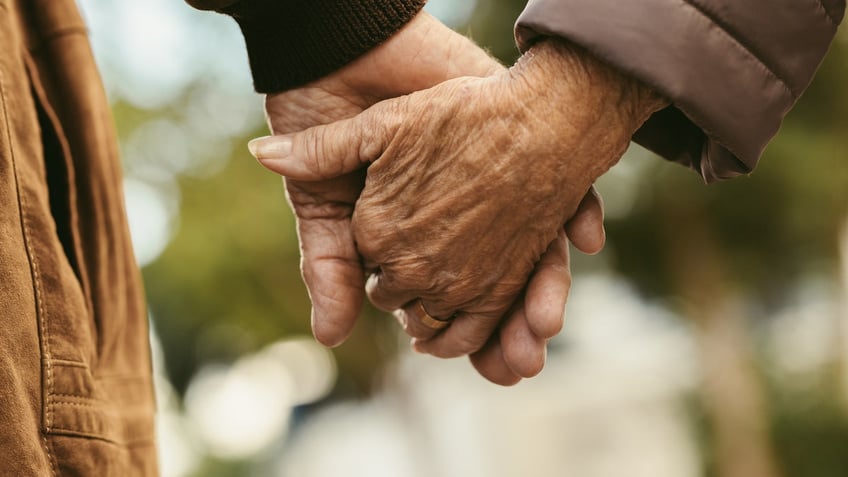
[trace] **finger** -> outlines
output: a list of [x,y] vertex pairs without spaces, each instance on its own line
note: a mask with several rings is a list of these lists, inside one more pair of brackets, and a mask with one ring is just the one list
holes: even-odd
[[252,140],[248,145],[250,151],[262,165],[274,172],[293,179],[308,181],[326,180],[354,171],[376,160],[385,149],[400,123],[400,117],[397,113],[405,103],[405,98],[398,98],[378,104],[355,117],[330,124],[315,127],[289,135],[269,136]]
[[359,315],[364,297],[363,290],[364,275],[353,242],[348,220],[314,219],[298,220],[298,233],[301,246],[301,270],[312,304],[312,327],[315,338],[321,343],[330,347],[338,346],[349,336]]
[[401,324],[405,332],[410,336],[416,339],[425,341],[430,339],[449,326],[451,321],[441,320],[429,314],[420,300],[416,299],[404,307],[395,311],[394,315]]
[[418,292],[408,290],[401,287],[383,272],[379,271],[370,275],[365,285],[365,290],[369,299],[375,307],[385,311],[391,311],[396,310],[415,300],[418,296]]
[[565,232],[561,230],[557,237],[540,259],[526,289],[522,312],[526,315],[526,321],[530,329],[539,338],[548,339],[554,337],[561,331],[564,321],[565,308],[571,284],[571,275],[569,265],[569,254],[568,241]]
[[578,250],[584,253],[592,255],[598,253],[603,249],[605,242],[603,200],[593,185],[581,202],[576,213],[565,226],[568,237]]
[[523,304],[519,303],[500,328],[499,334],[503,357],[506,365],[517,375],[523,378],[530,378],[540,374],[545,364],[547,348],[547,340],[536,335],[529,325]]
[[417,351],[429,354],[441,358],[453,358],[477,352],[485,345],[497,327],[500,318],[506,313],[506,309],[488,313],[471,313],[459,312],[452,321],[449,327],[429,340],[425,341],[416,341],[415,347]]
[[411,291],[397,285],[384,273],[373,273],[366,282],[366,292],[369,299],[376,307],[386,311],[394,310],[393,314],[408,335],[421,340],[429,340],[445,327],[440,322],[438,327],[434,326],[443,317],[435,316],[426,311],[427,307],[418,298],[419,292]]
[[477,352],[470,355],[469,358],[473,366],[480,375],[493,383],[504,386],[511,386],[516,384],[521,381],[521,377],[512,371],[505,361],[498,335],[496,333],[483,348]]

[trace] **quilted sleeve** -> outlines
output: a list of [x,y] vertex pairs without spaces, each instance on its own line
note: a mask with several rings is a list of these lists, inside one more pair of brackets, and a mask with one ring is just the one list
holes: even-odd
[[783,119],[810,83],[828,48],[844,15],[845,0],[648,0],[631,1],[610,0],[531,0],[516,24],[516,39],[522,51],[542,36],[558,36],[579,44],[603,60],[650,85],[671,101],[672,106],[655,114],[633,139],[668,159],[696,169],[709,182],[752,172],[767,144],[777,132]]

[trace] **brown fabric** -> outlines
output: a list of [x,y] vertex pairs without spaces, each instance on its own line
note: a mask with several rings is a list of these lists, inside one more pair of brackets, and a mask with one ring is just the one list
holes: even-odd
[[189,0],[190,5],[207,10],[217,10],[230,15],[237,21],[244,35],[256,90],[265,93],[283,91],[322,77],[340,68],[386,40],[416,15],[427,1],[425,0]]
[[0,211],[0,467],[1,475],[148,476],[157,474],[153,432],[154,405],[147,324],[140,279],[132,253],[124,211],[117,147],[110,111],[94,63],[84,27],[73,0],[0,0]]
[[637,2],[614,0],[531,0],[516,24],[516,38],[524,50],[541,36],[549,35],[563,37],[583,46],[602,59],[647,83],[672,101],[673,106],[653,116],[633,139],[667,158],[698,170],[708,182],[751,172],[768,142],[777,132],[784,117],[807,87],[831,43],[845,10],[845,0],[812,1],[782,0],[644,0]]

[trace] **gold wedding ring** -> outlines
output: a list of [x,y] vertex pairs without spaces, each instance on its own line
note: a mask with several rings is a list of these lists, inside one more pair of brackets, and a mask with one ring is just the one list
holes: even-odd
[[450,319],[446,320],[438,319],[431,316],[425,309],[421,300],[420,299],[416,301],[414,306],[418,320],[425,326],[433,330],[441,330],[450,325]]

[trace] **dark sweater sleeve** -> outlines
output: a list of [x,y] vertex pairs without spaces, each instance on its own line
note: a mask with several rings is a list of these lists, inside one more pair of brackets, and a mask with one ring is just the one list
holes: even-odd
[[581,45],[601,59],[638,78],[668,98],[673,105],[654,115],[633,139],[666,158],[696,169],[709,182],[748,173],[754,168],[767,144],[777,132],[783,119],[807,87],[827,51],[845,12],[845,0],[647,0],[633,1],[611,0],[531,0],[516,24],[516,37],[520,48],[526,49],[541,36],[560,36]]
[[230,15],[236,20],[244,35],[256,91],[264,93],[280,91],[293,88],[324,76],[340,68],[386,40],[419,12],[427,0],[186,0],[194,7],[205,10],[213,10]]

